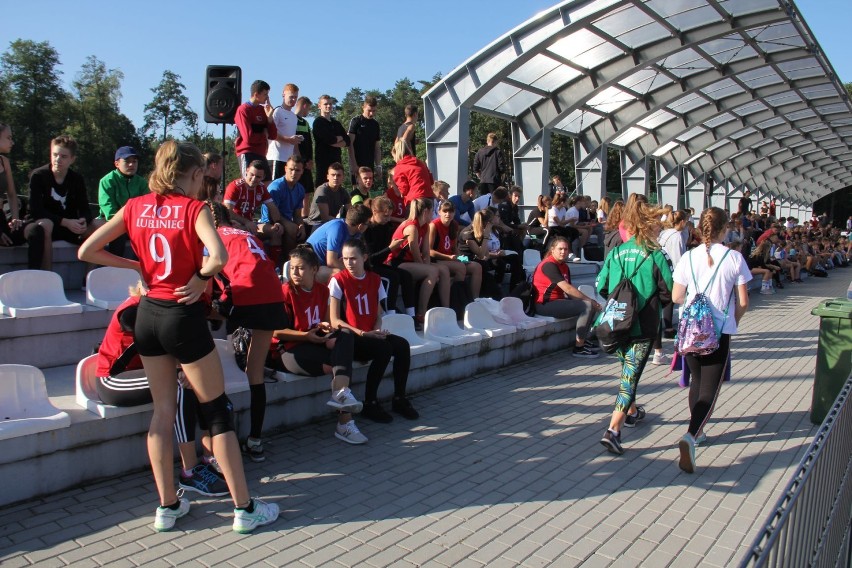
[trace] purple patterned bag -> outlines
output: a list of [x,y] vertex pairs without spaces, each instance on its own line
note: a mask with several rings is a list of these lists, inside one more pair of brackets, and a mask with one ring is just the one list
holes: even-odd
[[[679,321],[675,344],[675,351],[680,354],[707,355],[716,351],[719,347],[720,332],[713,317],[711,303],[706,293],[714,280],[719,268],[729,252],[729,249],[718,263],[710,279],[705,288],[694,296],[691,302],[684,307]],[[692,255],[689,255],[690,267],[696,289],[698,288],[692,268]],[[728,306],[725,307],[725,321],[727,318]]]

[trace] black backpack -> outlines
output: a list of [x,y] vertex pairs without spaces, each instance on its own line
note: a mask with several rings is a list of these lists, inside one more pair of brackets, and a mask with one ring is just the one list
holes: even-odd
[[[632,280],[642,264],[650,255],[646,255],[637,265],[630,276],[622,279],[616,287],[610,292],[606,303],[596,321],[596,335],[603,350],[607,353],[614,353],[618,348],[626,346],[629,342],[633,325],[639,320],[638,294]],[[622,274],[625,269],[622,265]]]
[[250,344],[252,335],[250,330],[243,327],[239,327],[233,332],[231,340],[237,366],[243,371],[245,372],[249,345]]

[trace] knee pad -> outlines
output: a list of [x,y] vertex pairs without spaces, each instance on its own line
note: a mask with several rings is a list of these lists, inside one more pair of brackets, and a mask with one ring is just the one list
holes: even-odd
[[200,413],[209,428],[211,436],[215,436],[236,430],[234,428],[233,405],[225,393],[222,393],[219,397],[209,402],[199,404],[200,409]]

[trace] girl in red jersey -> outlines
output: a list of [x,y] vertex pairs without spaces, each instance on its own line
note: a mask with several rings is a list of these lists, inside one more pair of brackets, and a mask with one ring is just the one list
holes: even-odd
[[393,178],[399,192],[403,197],[404,203],[407,208],[414,200],[421,198],[427,198],[431,200],[433,196],[432,186],[434,182],[433,177],[426,164],[417,158],[407,141],[399,138],[395,143],[391,152],[396,164],[394,168]]
[[[149,179],[150,194],[132,199],[110,220],[81,245],[78,255],[82,261],[138,270],[149,291],[140,302],[135,329],[135,339],[150,386],[154,407],[148,438],[148,449],[160,500],[154,523],[156,531],[171,530],[177,519],[189,513],[189,500],[178,497],[174,485],[172,427],[176,412],[177,388],[175,369],[179,362],[201,404],[201,411],[212,434],[214,455],[223,471],[236,506],[233,530],[243,533],[274,521],[278,515],[278,506],[250,498],[233,423],[233,407],[224,392],[224,375],[206,320],[205,306],[198,301],[206,289],[208,280],[222,269],[227,260],[227,252],[214,227],[211,213],[202,202],[195,199],[202,186],[204,161],[198,149],[190,144],[167,141],[157,151],[154,170]],[[105,250],[105,245],[127,233],[138,261],[118,257]],[[208,249],[208,258],[202,266],[202,247]]]
[[378,328],[377,324],[386,296],[380,278],[376,273],[366,271],[367,250],[362,240],[351,238],[343,245],[342,258],[345,270],[335,274],[330,282],[330,316],[332,329],[351,330],[354,334],[354,358],[360,361],[372,361],[368,370],[362,415],[375,421],[386,423],[392,421],[392,417],[379,404],[377,399],[379,384],[393,356],[394,395],[391,409],[410,420],[418,419],[419,415],[406,397],[406,388],[410,365],[410,346],[407,340]]
[[[433,199],[419,198],[411,202],[409,218],[396,229],[392,237],[391,251],[388,255],[386,263],[410,273],[415,281],[421,281],[420,290],[415,318],[417,324],[422,325],[429,300],[436,285],[438,286],[441,307],[449,307],[451,281],[448,267],[431,263],[428,229],[432,219]],[[402,240],[402,247],[394,247]]]
[[288,372],[305,376],[318,376],[331,373],[333,378],[331,387],[332,395],[327,404],[339,412],[335,437],[351,444],[362,444],[369,441],[358,429],[350,414],[361,411],[362,406],[349,389],[353,357],[353,334],[348,332],[333,332],[327,318],[329,290],[326,285],[316,280],[319,264],[319,260],[312,247],[306,244],[297,246],[289,255],[289,281],[283,285],[285,308],[289,321],[286,328],[275,331],[275,338],[283,366]]
[[557,236],[550,239],[548,253],[534,271],[532,282],[536,313],[541,315],[559,318],[579,317],[576,324],[576,337],[573,353],[574,357],[597,358],[597,347],[592,340],[586,338],[597,313],[602,309],[597,301],[588,297],[571,284],[570,273],[567,261],[570,250],[568,238]]
[[267,256],[261,243],[253,234],[232,225],[229,211],[225,205],[209,201],[209,205],[213,213],[215,225],[228,253],[228,261],[218,277],[222,283],[223,293],[218,305],[226,307],[227,313],[223,314],[233,325],[249,329],[251,333],[246,362],[246,373],[250,387],[250,433],[240,449],[254,462],[260,462],[265,460],[261,437],[266,405],[266,394],[264,376],[264,365],[274,330],[284,327],[286,322],[283,304],[284,297],[274,263]]
[[445,200],[440,204],[438,217],[429,224],[429,233],[430,253],[432,260],[440,264],[445,264],[454,281],[464,283],[468,274],[470,278],[470,291],[472,300],[478,298],[482,280],[482,266],[475,262],[463,262],[458,260],[458,242],[459,226],[455,218],[455,206],[451,201]]

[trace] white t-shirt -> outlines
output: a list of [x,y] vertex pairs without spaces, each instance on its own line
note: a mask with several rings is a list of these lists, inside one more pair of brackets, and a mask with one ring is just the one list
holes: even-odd
[[548,226],[551,227],[558,226],[557,220],[565,220],[568,216],[568,210],[563,207],[558,208],[556,207],[551,207],[548,212]]
[[598,223],[602,224],[606,222],[607,218],[606,214],[602,209],[598,209],[596,213]]
[[[685,286],[687,290],[687,297],[684,305],[688,305],[696,294],[704,290],[718,266],[718,271],[714,280],[706,292],[711,304],[714,319],[717,325],[724,321],[721,333],[734,334],[738,331],[734,315],[736,299],[736,286],[748,283],[753,278],[744,259],[740,253],[717,243],[712,246],[710,251],[714,262],[713,266],[707,265],[707,248],[702,245],[687,252],[675,268],[673,276],[674,282]],[[721,265],[718,264],[727,251],[729,251]],[[727,320],[724,313],[726,304],[728,308]],[[694,273],[698,289],[693,281],[692,270]]]
[[579,210],[573,206],[567,209],[566,217],[568,220],[572,220],[575,222],[571,225],[575,225],[580,219]]
[[[340,300],[345,296],[342,288],[336,278],[331,278],[328,285],[330,296]],[[380,282],[378,286],[378,298],[379,302],[386,299],[387,295],[384,287]],[[355,276],[355,278],[362,281],[366,276],[366,274],[359,278]]]
[[[280,136],[293,137],[296,133],[298,118],[291,110],[287,110],[280,106],[273,111],[273,120]],[[266,156],[267,160],[272,160],[286,162],[294,152],[294,144],[282,143],[277,140],[270,140],[268,143],[268,148]]]

